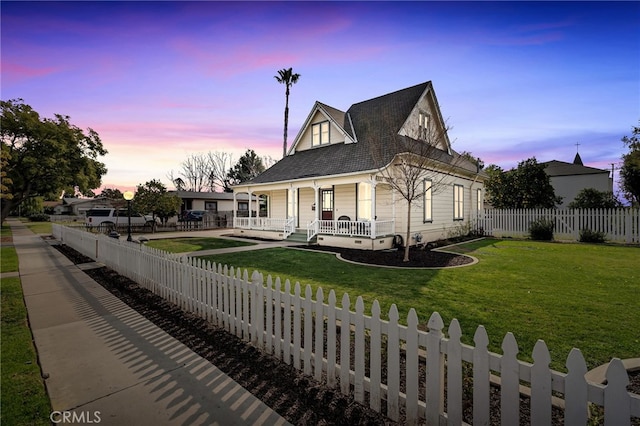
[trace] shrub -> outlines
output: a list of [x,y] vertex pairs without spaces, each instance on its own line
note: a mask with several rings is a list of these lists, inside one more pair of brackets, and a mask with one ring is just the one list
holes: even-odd
[[43,213],[37,213],[29,216],[28,217],[29,221],[34,222],[48,222],[50,219],[51,218],[47,215]]
[[579,237],[579,242],[596,243],[604,243],[606,239],[606,235],[604,232],[594,231],[589,229],[585,228],[580,230]]
[[555,225],[553,221],[545,218],[541,218],[531,222],[529,228],[530,237],[534,240],[549,241],[553,240],[553,233]]

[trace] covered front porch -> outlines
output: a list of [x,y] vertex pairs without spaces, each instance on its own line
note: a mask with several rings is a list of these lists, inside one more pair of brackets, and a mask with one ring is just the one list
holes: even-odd
[[248,218],[234,215],[234,235],[278,240],[291,239],[341,247],[351,247],[375,250],[389,248],[393,246],[393,237],[396,233],[395,206],[392,193],[388,187],[373,176],[335,180],[310,180],[305,182],[239,186],[234,189],[234,195],[245,192],[258,197],[266,208],[266,217],[253,217],[254,208],[250,205]]

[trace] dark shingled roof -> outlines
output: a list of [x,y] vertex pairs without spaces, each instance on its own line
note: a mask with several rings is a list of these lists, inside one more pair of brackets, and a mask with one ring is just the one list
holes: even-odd
[[[396,135],[424,92],[431,87],[430,81],[352,105],[346,113],[322,103],[317,103],[357,142],[335,144],[296,152],[285,157],[263,173],[253,179],[251,183],[266,183],[286,181],[298,179],[345,174],[374,170],[381,164],[387,165],[397,153],[385,148],[392,144],[384,143],[392,138],[404,138]],[[437,160],[449,163],[460,158],[456,152],[451,155],[443,151],[437,150]],[[465,160],[460,162],[464,169],[475,172],[476,166]],[[382,161],[375,161],[371,152],[382,152]]]
[[609,173],[609,171],[607,170],[590,167],[579,164],[570,163],[554,160],[542,163],[545,167],[545,171],[547,175],[552,177],[559,176],[564,176],[579,175]]

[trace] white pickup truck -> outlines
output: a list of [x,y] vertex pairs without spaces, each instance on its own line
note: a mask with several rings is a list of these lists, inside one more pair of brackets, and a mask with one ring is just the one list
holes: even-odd
[[[86,226],[90,228],[95,227],[103,231],[112,230],[128,226],[128,210],[125,208],[121,209],[109,208],[94,208],[87,211],[85,221]],[[152,216],[131,212],[131,226],[135,226],[137,227],[144,226],[152,229],[156,223]]]

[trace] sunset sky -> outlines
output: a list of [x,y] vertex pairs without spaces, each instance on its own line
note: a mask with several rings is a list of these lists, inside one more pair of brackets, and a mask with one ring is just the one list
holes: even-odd
[[22,98],[45,118],[58,113],[70,116],[72,124],[97,131],[109,153],[101,159],[109,168],[102,187],[125,190],[156,178],[173,190],[167,175],[192,154],[213,151],[231,152],[236,161],[248,147],[277,161],[282,155],[284,87],[273,78],[279,69],[291,67],[302,76],[290,95],[289,142],[293,140],[316,100],[345,111],[351,104],[431,80],[444,117],[448,119],[454,150],[472,152],[486,163],[510,168],[525,159],[572,161],[578,148],[585,165],[609,169],[626,150],[620,140],[640,118],[640,2],[218,2],[210,1],[188,2],[57,2],[1,1],[1,99]]

